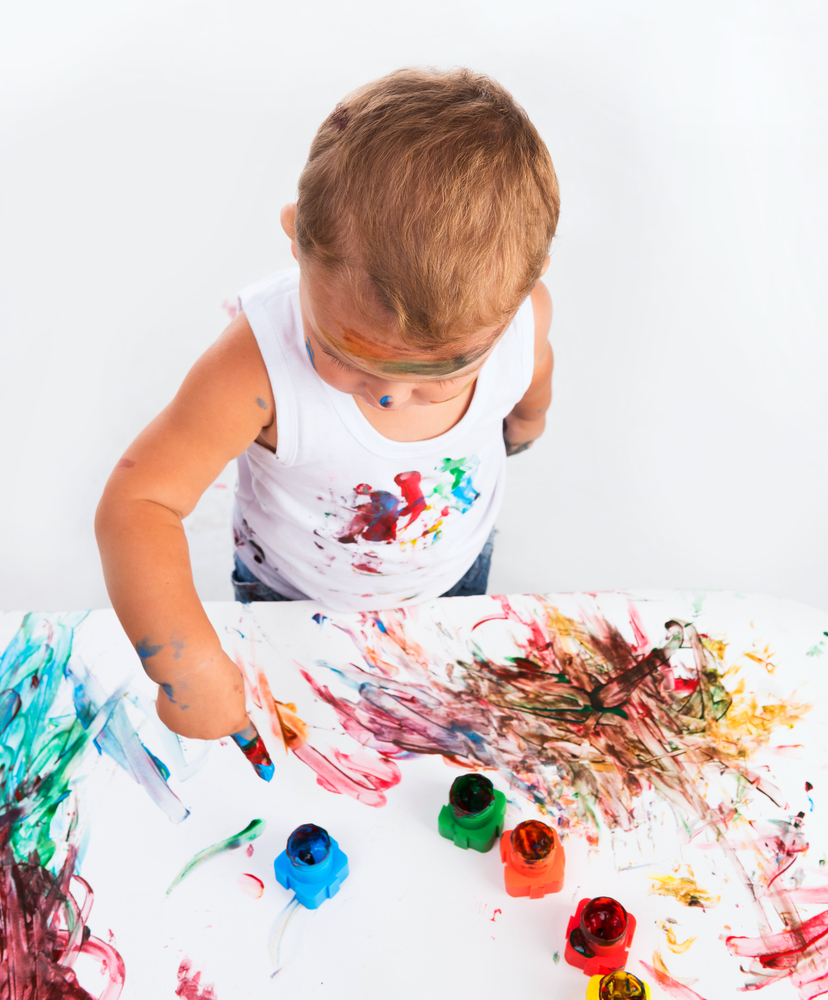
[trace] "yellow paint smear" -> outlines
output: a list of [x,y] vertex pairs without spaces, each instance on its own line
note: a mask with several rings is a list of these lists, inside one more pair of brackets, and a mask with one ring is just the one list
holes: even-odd
[[717,657],[719,660],[724,661],[725,657],[725,653],[728,643],[722,640],[712,638],[708,636],[700,636],[701,641],[703,646]]
[[698,886],[694,879],[689,877],[682,877],[678,878],[668,875],[647,875],[654,882],[649,893],[675,898],[681,904],[687,906],[695,906],[705,908],[714,908],[720,901],[721,896],[714,896]]
[[697,979],[680,978],[673,975],[667,967],[658,949],[653,952],[653,969],[655,970],[657,979],[661,985],[665,985],[669,984],[662,977],[666,977],[668,981],[689,987],[698,982]]
[[658,926],[665,932],[666,942],[672,953],[681,954],[687,951],[697,939],[695,935],[682,942],[678,941],[673,926],[665,922],[660,922]]
[[710,720],[706,728],[706,734],[722,751],[738,757],[747,757],[751,751],[767,744],[775,730],[782,727],[792,728],[803,719],[812,706],[791,700],[784,702],[769,701],[763,704],[754,694],[745,693],[745,679],[741,679],[730,692],[732,702],[725,716],[718,721]]

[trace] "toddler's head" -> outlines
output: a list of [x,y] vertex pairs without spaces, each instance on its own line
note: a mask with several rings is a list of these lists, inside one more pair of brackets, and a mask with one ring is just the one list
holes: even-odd
[[465,69],[444,72],[406,68],[355,90],[340,103],[318,130],[299,182],[298,203],[283,210],[283,224],[292,239],[302,271],[303,304],[309,355],[322,376],[332,382],[329,360],[343,362],[341,382],[348,371],[374,378],[370,390],[355,392],[375,405],[382,404],[384,383],[432,384],[413,394],[411,402],[439,402],[456,392],[465,378],[473,376],[545,268],[560,209],[557,181],[549,152],[525,112],[497,82]]

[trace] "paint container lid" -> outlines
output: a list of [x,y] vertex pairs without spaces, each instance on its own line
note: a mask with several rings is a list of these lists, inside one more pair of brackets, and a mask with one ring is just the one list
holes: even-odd
[[510,838],[513,851],[520,861],[531,867],[545,865],[555,847],[555,841],[552,830],[543,822],[535,820],[521,822],[512,830]]
[[643,982],[634,975],[622,970],[609,973],[600,980],[598,991],[598,1000],[643,1000],[648,996],[648,992]]
[[450,789],[449,802],[456,817],[460,819],[472,816],[477,816],[490,808],[494,800],[494,788],[492,782],[486,776],[474,773],[468,773],[460,776],[454,780]]
[[628,924],[627,912],[620,903],[609,897],[595,897],[584,906],[580,918],[580,929],[587,943],[595,947],[604,948],[615,945],[625,937]]
[[331,846],[331,840],[326,830],[313,824],[304,824],[293,831],[287,841],[286,854],[294,866],[310,866],[322,864],[328,856]]

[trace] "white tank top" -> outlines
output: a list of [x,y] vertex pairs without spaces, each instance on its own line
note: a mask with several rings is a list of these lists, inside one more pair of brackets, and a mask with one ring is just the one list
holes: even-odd
[[337,611],[379,610],[436,598],[455,584],[473,564],[492,530],[504,493],[505,463],[502,422],[531,383],[534,357],[534,321],[530,298],[525,301],[479,373],[470,406],[460,422],[438,438],[405,443],[385,438],[368,422],[352,396],[332,388],[317,375],[306,353],[299,297],[299,268],[291,268],[269,276],[239,292],[239,303],[253,331],[267,369],[276,405],[277,453],[255,442],[239,458],[233,522],[237,554],[254,575],[279,593],[295,599],[310,597]]

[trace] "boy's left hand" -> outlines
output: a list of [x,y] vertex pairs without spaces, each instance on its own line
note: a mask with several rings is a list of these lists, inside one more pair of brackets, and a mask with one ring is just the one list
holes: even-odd
[[507,457],[519,453],[528,449],[534,441],[544,431],[545,419],[530,421],[524,420],[511,413],[503,420],[503,438]]

